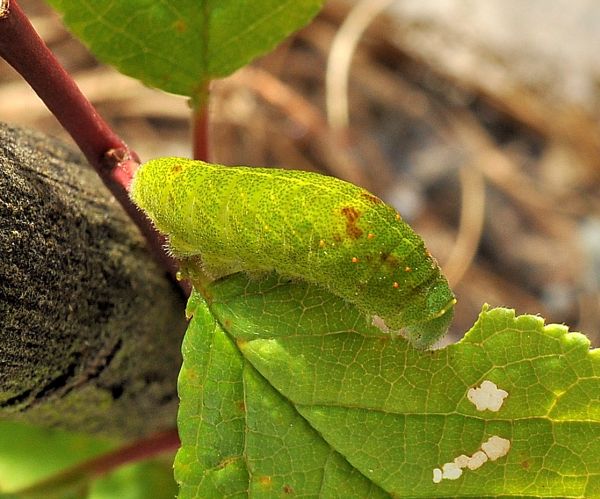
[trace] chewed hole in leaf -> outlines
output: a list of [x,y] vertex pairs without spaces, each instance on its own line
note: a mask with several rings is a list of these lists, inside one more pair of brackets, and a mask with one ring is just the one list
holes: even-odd
[[478,411],[483,411],[488,410],[494,412],[498,412],[502,406],[505,398],[508,396],[508,392],[502,389],[499,389],[496,384],[488,380],[484,380],[478,388],[471,388],[468,390],[467,397],[470,402],[473,403]]
[[444,479],[451,480],[455,480],[461,477],[465,468],[473,471],[479,468],[488,461],[494,461],[504,456],[509,452],[511,444],[510,440],[494,435],[481,445],[481,449],[475,452],[471,457],[463,454],[459,456],[452,461],[444,464],[441,468],[433,468],[433,482],[437,484]]

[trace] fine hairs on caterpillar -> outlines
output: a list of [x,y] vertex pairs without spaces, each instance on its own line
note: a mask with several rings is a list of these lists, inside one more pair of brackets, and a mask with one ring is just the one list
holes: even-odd
[[452,318],[455,298],[437,263],[426,249],[422,240],[401,218],[395,210],[364,189],[338,179],[309,172],[265,168],[229,167],[181,158],[160,158],[145,163],[138,169],[131,187],[131,198],[149,217],[160,232],[166,235],[173,255],[180,258],[199,256],[204,271],[214,279],[239,271],[275,271],[281,275],[301,279],[324,287],[334,294],[344,298],[366,313],[380,317],[390,329],[401,329],[414,346],[426,349],[445,333]]

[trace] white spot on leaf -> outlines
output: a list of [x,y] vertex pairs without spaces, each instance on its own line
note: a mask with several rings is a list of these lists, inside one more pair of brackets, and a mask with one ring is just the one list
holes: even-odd
[[440,468],[433,468],[433,483],[440,483],[443,479],[456,480],[462,475],[464,469],[475,470],[479,468],[489,460],[493,461],[506,455],[510,449],[510,440],[497,436],[492,436],[487,441],[482,444],[481,449],[477,450],[472,456],[462,454],[455,458],[452,462],[446,463]]
[[445,463],[442,467],[442,476],[444,479],[455,480],[461,476],[463,472],[461,468],[457,466],[454,462],[449,463]]
[[508,452],[510,448],[510,441],[501,437],[497,436],[492,436],[482,445],[482,449],[492,462],[499,458],[505,456]]
[[467,393],[468,400],[474,404],[479,411],[489,410],[493,412],[499,411],[505,399],[508,395],[507,391],[498,388],[496,384],[488,380],[484,380],[481,384],[479,388],[470,388]]
[[479,468],[488,461],[488,456],[481,449],[473,454],[469,460],[467,466],[470,470],[474,470]]
[[470,459],[472,459],[470,457],[463,454],[454,459],[454,462],[458,467],[463,468],[467,467]]

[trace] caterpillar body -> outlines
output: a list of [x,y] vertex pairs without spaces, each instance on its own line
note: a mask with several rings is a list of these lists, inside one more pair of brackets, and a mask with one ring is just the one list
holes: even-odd
[[151,219],[159,231],[167,236],[173,256],[183,258],[199,255],[205,272],[214,278],[240,271],[275,271],[281,275],[304,280],[321,286],[351,302],[365,313],[380,316],[390,329],[403,329],[409,340],[417,347],[426,348],[445,333],[452,318],[455,299],[446,279],[421,239],[401,218],[395,210],[364,189],[338,179],[308,172],[266,168],[228,167],[180,158],[159,158],[143,164],[137,171],[130,190],[132,199]]

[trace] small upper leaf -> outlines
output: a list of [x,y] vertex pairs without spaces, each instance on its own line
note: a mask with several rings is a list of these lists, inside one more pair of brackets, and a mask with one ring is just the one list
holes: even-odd
[[493,497],[497,496],[542,497],[596,497],[600,495],[600,356],[583,335],[568,332],[564,326],[544,325],[540,317],[517,316],[509,309],[484,310],[476,324],[461,342],[435,352],[413,350],[402,338],[391,336],[368,324],[363,314],[343,300],[306,283],[244,277],[238,274],[214,283],[205,290],[209,305],[196,294],[189,311],[194,315],[185,340],[183,373],[180,379],[181,410],[179,416],[182,444],[175,466],[183,497],[203,496],[276,497],[292,494],[320,497]]
[[136,78],[151,86],[173,93],[194,97],[200,93],[210,79],[226,76],[258,56],[272,49],[287,36],[307,23],[319,10],[325,0],[182,0],[175,2],[140,0],[117,1],[109,0],[49,0],[50,4],[63,14],[65,22],[73,32],[85,42],[99,59],[115,66],[123,73]]

